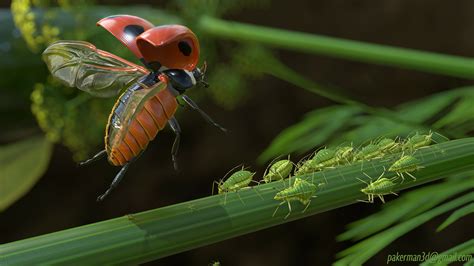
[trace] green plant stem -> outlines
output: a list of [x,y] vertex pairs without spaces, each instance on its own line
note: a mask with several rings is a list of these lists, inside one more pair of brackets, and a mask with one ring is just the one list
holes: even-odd
[[199,21],[198,25],[201,30],[209,34],[216,36],[240,41],[255,42],[261,43],[281,48],[323,55],[369,63],[373,63],[382,65],[393,66],[433,73],[469,79],[474,79],[474,60],[471,58],[421,51],[410,49],[343,39],[312,34],[252,25],[243,23],[226,21],[216,18],[204,16]]
[[[359,190],[367,185],[356,179],[361,178],[368,181],[363,172],[374,178],[380,175],[384,168],[388,168],[400,155],[385,158],[368,162],[339,167],[310,175],[300,177],[316,184],[328,182],[321,186],[306,212],[302,213],[304,206],[298,202],[292,202],[293,211],[287,220],[283,218],[288,212],[287,204],[282,205],[273,218],[272,214],[280,202],[273,199],[276,192],[288,186],[289,180],[270,183],[224,195],[216,195],[105,221],[5,244],[0,247],[0,264],[15,265],[27,264],[34,265],[43,263],[52,264],[103,264],[107,263],[122,264],[134,264],[149,261],[259,230],[358,202],[368,197]],[[423,168],[415,173],[417,178],[414,182],[408,177],[396,190],[400,190],[436,180],[440,178],[474,169],[474,137],[442,143],[418,150],[415,155],[421,162]]]

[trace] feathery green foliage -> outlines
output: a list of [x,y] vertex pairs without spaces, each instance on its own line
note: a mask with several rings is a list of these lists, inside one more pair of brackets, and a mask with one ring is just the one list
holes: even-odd
[[[380,136],[394,137],[399,136],[406,136],[422,128],[422,125],[437,124],[443,132],[449,132],[452,137],[461,137],[467,135],[474,126],[474,108],[467,109],[462,102],[474,102],[474,87],[465,87],[440,93],[407,103],[402,104],[396,108],[398,116],[402,119],[407,120],[412,123],[405,124],[383,117],[375,116],[364,113],[360,108],[345,105],[333,106],[317,109],[307,114],[302,121],[286,129],[277,136],[259,158],[260,163],[277,155],[295,152],[301,153],[324,143],[330,143],[346,141],[357,145]],[[435,135],[435,141],[443,140],[443,136]],[[450,123],[444,123],[448,118]],[[420,125],[418,128],[414,124]]]

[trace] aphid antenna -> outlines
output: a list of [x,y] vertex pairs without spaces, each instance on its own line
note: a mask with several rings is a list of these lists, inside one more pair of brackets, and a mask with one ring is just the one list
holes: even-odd
[[314,152],[311,153],[304,156],[298,161],[297,166],[298,167],[300,167],[307,161],[312,159],[308,159],[310,158],[316,153]]
[[[367,185],[369,185],[369,183],[368,183],[364,180],[361,179],[357,177],[355,178],[362,182],[366,184]],[[371,177],[369,176],[368,176],[369,178]],[[364,174],[365,174],[365,173],[364,172]]]
[[217,184],[218,189],[220,185],[223,184],[223,179],[222,179],[218,181],[213,181],[212,190],[211,195],[214,195],[214,188]]
[[[385,173],[385,168],[384,166],[384,170],[381,174],[376,180],[377,181],[383,177]],[[367,173],[363,172],[364,175],[369,178],[372,183],[372,179]]]
[[221,181],[225,179],[231,172],[240,167],[242,167],[242,170],[244,170],[244,164],[242,164],[244,163],[240,164],[234,167],[227,172],[221,180]]

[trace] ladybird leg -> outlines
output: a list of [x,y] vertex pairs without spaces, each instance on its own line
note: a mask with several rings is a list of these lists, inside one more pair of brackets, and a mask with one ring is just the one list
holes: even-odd
[[93,157],[79,163],[79,166],[83,166],[89,164],[98,160],[102,158],[107,155],[106,150],[104,149],[93,156]]
[[101,195],[97,198],[97,201],[102,201],[106,196],[110,194],[113,189],[117,186],[120,181],[121,181],[129,167],[132,162],[131,160],[130,162],[126,163],[121,169],[112,182],[106,192]]
[[182,98],[191,108],[199,112],[204,119],[209,123],[218,128],[224,132],[227,132],[227,129],[226,129],[217,123],[208,115],[201,109],[199,107],[193,100],[186,95],[183,95]]
[[181,135],[181,129],[178,122],[175,117],[172,117],[168,122],[171,128],[175,134],[175,139],[172,148],[172,152],[171,150],[173,165],[175,170],[178,171],[178,168],[177,155],[179,147]]

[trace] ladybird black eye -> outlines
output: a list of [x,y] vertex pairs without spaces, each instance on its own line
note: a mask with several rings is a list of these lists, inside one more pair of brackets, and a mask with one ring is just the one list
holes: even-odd
[[178,43],[178,47],[182,54],[186,56],[189,56],[191,54],[192,50],[191,46],[186,42],[185,41],[181,41]]

